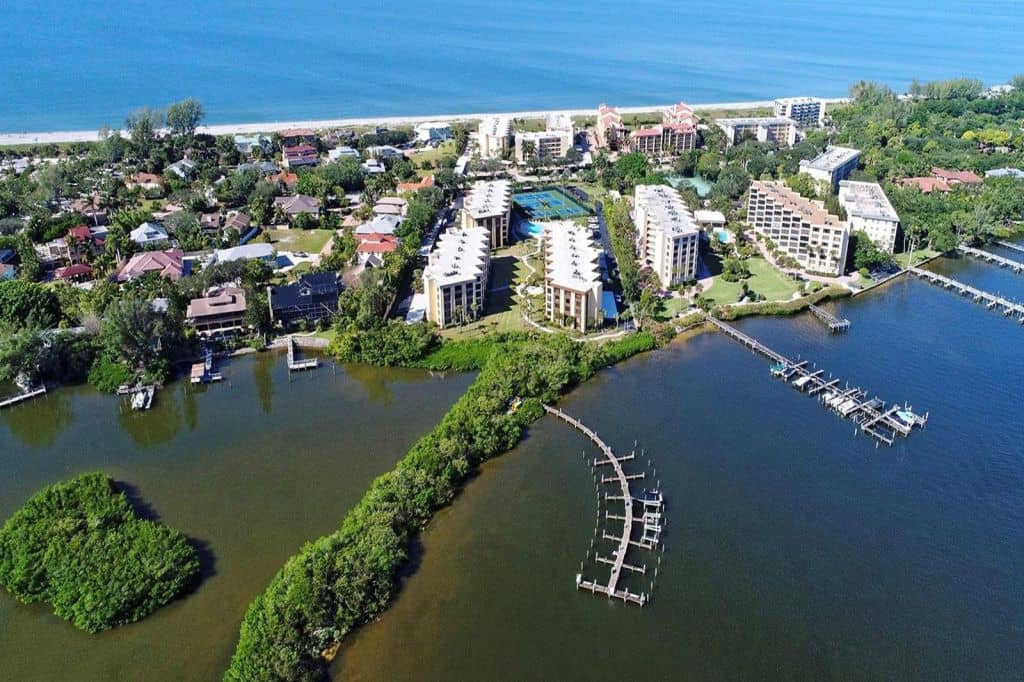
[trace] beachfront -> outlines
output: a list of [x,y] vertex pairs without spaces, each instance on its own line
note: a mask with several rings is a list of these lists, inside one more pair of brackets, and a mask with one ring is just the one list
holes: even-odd
[[[453,121],[468,121],[496,117],[519,118],[543,118],[554,115],[575,116],[592,116],[595,110],[591,107],[583,109],[520,111],[514,112],[466,113],[407,116],[347,118],[314,120],[221,124],[200,126],[196,132],[213,135],[272,133],[295,128],[321,129],[360,126],[392,126],[409,125],[438,120]],[[0,146],[35,144],[53,144],[97,141],[99,133],[95,130],[0,133]],[[696,104],[691,107],[696,110],[742,110],[772,107],[773,101],[754,101]],[[619,114],[639,114],[659,111],[671,105],[646,105],[648,106],[618,107]],[[846,102],[846,98],[822,99],[827,104]],[[122,135],[128,134],[122,130]]]

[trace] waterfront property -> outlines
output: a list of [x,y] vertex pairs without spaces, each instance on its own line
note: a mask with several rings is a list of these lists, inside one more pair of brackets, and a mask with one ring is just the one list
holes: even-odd
[[637,185],[635,189],[635,218],[637,230],[637,250],[640,257],[658,276],[663,287],[670,287],[696,279],[700,238],[700,230],[690,210],[672,187],[661,185]]
[[690,106],[681,102],[665,110],[662,115],[662,123],[651,127],[635,130],[630,136],[630,147],[632,151],[657,156],[663,154],[674,154],[696,149],[698,142],[697,124],[698,120]]
[[835,190],[840,181],[844,180],[857,168],[861,154],[859,150],[852,148],[833,146],[812,160],[801,160],[799,166],[800,172],[805,173],[817,181],[828,184]]
[[794,146],[798,138],[797,123],[789,118],[776,116],[772,117],[725,118],[715,120],[716,125],[723,130],[726,136],[728,145],[732,146],[748,139],[760,142],[775,142],[784,147]]
[[946,289],[955,291],[962,296],[970,296],[974,302],[985,304],[986,308],[990,310],[998,309],[1007,317],[1015,317],[1022,324],[1024,324],[1024,306],[1000,296],[969,285],[949,277],[917,267],[911,267],[907,270],[919,277]]
[[628,134],[623,124],[621,116],[615,108],[603,103],[598,106],[595,128],[596,143],[598,147],[616,151]]
[[825,104],[822,99],[813,97],[791,97],[776,99],[773,104],[774,116],[790,118],[801,128],[818,127],[822,125],[825,113]]
[[516,162],[521,164],[533,159],[542,163],[551,159],[564,157],[573,146],[574,142],[574,129],[570,118],[566,116],[556,115],[546,117],[546,130],[534,132],[516,132],[514,139],[514,150]]
[[437,143],[451,138],[453,133],[450,124],[442,122],[433,121],[420,123],[415,127],[414,131],[418,142],[427,143]]
[[319,156],[317,148],[311,145],[305,144],[301,144],[289,147],[284,147],[282,151],[283,165],[288,168],[295,168],[316,166],[319,162]]
[[824,209],[821,203],[806,199],[778,181],[755,181],[750,185],[747,220],[757,233],[772,240],[776,247],[806,270],[836,276],[843,274],[848,247],[849,229],[847,224]]
[[477,181],[471,188],[464,201],[461,220],[461,226],[465,229],[476,227],[483,228],[489,235],[491,248],[500,248],[508,245],[510,241],[511,203],[511,183],[505,180]]
[[427,319],[442,328],[474,319],[483,311],[487,291],[490,263],[490,242],[493,232],[479,225],[460,229],[451,229],[441,234],[423,272],[423,285],[427,300]]
[[500,158],[511,147],[512,139],[511,118],[503,116],[484,119],[478,127],[478,144],[480,156],[486,159],[493,159]]
[[879,183],[844,180],[839,183],[838,201],[846,213],[851,232],[864,231],[878,248],[888,253],[894,253],[899,222],[899,217]]
[[246,329],[245,318],[247,307],[245,292],[242,288],[234,286],[225,286],[208,289],[203,297],[191,300],[187,308],[185,321],[187,325],[195,329],[201,337],[217,337],[235,334]]
[[602,250],[592,237],[589,229],[569,221],[547,222],[541,237],[544,263],[545,291],[545,312],[548,319],[564,326],[572,327],[584,333],[602,324],[604,319],[602,278],[599,263]]
[[287,328],[303,323],[311,325],[324,321],[329,321],[337,311],[340,292],[340,282],[336,273],[307,273],[301,275],[295,283],[268,287],[268,300],[271,320]]

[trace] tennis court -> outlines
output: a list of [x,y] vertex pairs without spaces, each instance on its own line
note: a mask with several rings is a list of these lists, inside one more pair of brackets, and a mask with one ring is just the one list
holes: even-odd
[[529,192],[514,194],[512,198],[514,202],[527,216],[531,220],[553,220],[589,216],[591,212],[562,189],[558,188],[548,188]]

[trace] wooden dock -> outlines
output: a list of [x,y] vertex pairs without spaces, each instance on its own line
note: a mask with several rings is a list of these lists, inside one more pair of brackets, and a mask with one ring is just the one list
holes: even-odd
[[1020,323],[1024,325],[1024,305],[1012,301],[931,271],[913,267],[909,269],[915,275],[932,283],[957,292],[963,296],[970,296],[976,303],[984,303],[989,310],[999,308],[1007,318],[1016,316]]
[[1002,247],[1022,253],[1024,253],[1024,247],[1022,245],[1004,241],[996,240],[994,243]]
[[[601,538],[615,542],[611,558],[595,555],[595,561],[609,566],[609,578],[605,584],[587,579],[580,572],[576,576],[577,589],[643,606],[650,600],[647,593],[634,593],[618,586],[624,570],[646,575],[646,567],[626,563],[627,554],[631,545],[645,549],[655,549],[660,541],[662,501],[660,493],[646,493],[640,498],[634,497],[630,490],[630,481],[643,478],[644,474],[627,474],[621,463],[635,458],[635,453],[621,457],[616,456],[612,449],[592,430],[580,421],[555,408],[545,405],[545,411],[562,420],[589,438],[601,450],[602,458],[593,462],[594,466],[612,466],[614,476],[602,476],[601,483],[617,485],[617,495],[605,494],[605,500],[621,502],[623,511],[619,514],[606,513],[606,519],[622,521],[622,531],[617,536],[604,532]],[[644,531],[641,540],[632,540],[633,525],[640,525]],[[642,506],[642,514],[636,514],[634,507],[639,502]]]
[[892,447],[897,435],[909,436],[914,426],[924,427],[929,415],[916,415],[908,405],[885,407],[886,403],[877,397],[867,400],[867,391],[857,387],[850,387],[847,382],[841,387],[842,380],[825,373],[825,369],[814,369],[805,361],[794,362],[728,324],[714,318],[707,319],[718,330],[756,352],[774,361],[771,374],[784,380],[794,388],[811,396],[816,396],[822,404],[844,418],[849,418],[858,424],[858,430],[872,437],[879,443]]
[[22,391],[17,394],[4,399],[0,401],[0,409],[13,406],[38,396],[46,394],[46,390],[45,385],[40,385],[39,387]]
[[289,371],[298,371],[317,368],[319,363],[318,358],[300,359],[298,356],[295,342],[293,337],[289,336],[287,340],[287,359]]
[[1007,268],[1018,274],[1024,273],[1024,263],[1007,258],[987,251],[964,245],[960,245],[957,249],[961,252],[981,259],[993,264],[996,264],[1003,268]]
[[812,303],[809,307],[810,312],[818,319],[828,326],[831,332],[836,333],[845,332],[849,330],[850,326],[850,320],[843,318],[841,319]]

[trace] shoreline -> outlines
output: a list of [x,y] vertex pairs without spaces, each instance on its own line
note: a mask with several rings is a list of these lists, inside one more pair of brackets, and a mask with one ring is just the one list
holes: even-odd
[[[308,128],[315,129],[378,125],[404,125],[435,121],[455,122],[502,116],[513,118],[542,118],[548,115],[589,116],[596,115],[596,107],[582,109],[557,109],[508,112],[479,112],[402,116],[379,116],[244,123],[235,123],[204,125],[198,127],[197,132],[212,135],[271,133],[292,128]],[[98,130],[24,132],[16,133],[6,132],[0,133],[0,147],[9,146],[82,142],[98,142]],[[751,101],[697,104],[690,105],[695,111],[706,110],[740,110],[773,106],[773,99]],[[669,108],[671,104],[617,107],[619,114],[626,115],[654,112]],[[849,98],[819,98],[827,104],[845,103]]]

